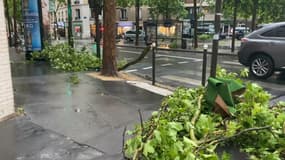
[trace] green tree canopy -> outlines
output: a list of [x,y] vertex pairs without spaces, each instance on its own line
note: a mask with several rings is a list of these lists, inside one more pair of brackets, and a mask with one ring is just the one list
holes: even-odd
[[[271,1],[265,0],[257,0],[257,3],[254,2],[254,0],[238,0],[238,4],[237,8],[238,12],[238,17],[242,18],[246,18],[246,19],[251,17],[253,13],[253,9],[256,4],[258,7],[257,14],[258,20],[257,18],[258,23],[268,23],[273,22],[284,21],[285,19],[285,1],[283,0],[269,0]],[[233,9],[235,0],[224,0],[223,3],[223,9],[224,17],[227,18],[231,18],[232,16]],[[214,0],[207,0],[212,2],[210,3],[213,4]]]
[[[139,0],[141,5],[146,5],[150,7],[150,14],[154,17],[158,16],[162,16],[165,18],[173,18],[171,17],[179,18],[185,15],[186,13],[186,11],[184,7],[184,1],[182,0]],[[135,5],[136,0],[116,0],[117,6],[125,8],[128,7]]]

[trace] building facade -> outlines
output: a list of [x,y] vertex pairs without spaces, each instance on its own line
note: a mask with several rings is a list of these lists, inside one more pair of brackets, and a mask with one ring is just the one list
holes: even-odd
[[[123,8],[117,8],[116,14],[117,20],[117,34],[119,35],[124,33],[127,31],[136,29],[135,20],[136,22],[136,9],[133,5],[133,7]],[[139,27],[142,31],[143,27],[143,22],[147,20],[150,17],[149,12],[149,7],[147,6],[141,6],[139,10]]]
[[0,1],[0,51],[0,101],[0,120],[2,120],[6,117],[14,113],[14,104],[13,89],[12,84],[11,73],[9,55],[8,44],[6,26],[4,12],[4,8],[3,1]]
[[[72,2],[71,0],[72,10],[72,29],[73,35],[75,39],[89,38],[90,36],[90,20],[91,14],[88,2],[88,0],[73,0]],[[57,27],[57,31],[58,35],[62,36],[67,37],[68,18],[67,5],[61,5],[63,6],[59,6],[57,11],[56,16],[51,11],[50,16],[50,23],[51,27],[50,32],[54,34],[55,30],[56,32],[55,25],[59,26]],[[57,18],[57,24],[55,24],[55,18]],[[57,3],[55,8],[56,8],[58,4]]]

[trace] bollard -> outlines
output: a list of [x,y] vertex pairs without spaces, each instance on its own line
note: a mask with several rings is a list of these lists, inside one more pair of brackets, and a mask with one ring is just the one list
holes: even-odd
[[204,47],[203,58],[202,73],[202,86],[205,86],[206,82],[206,75],[207,61],[207,53],[208,45],[206,44],[204,44],[203,49]]
[[155,85],[155,52],[156,44],[157,43],[153,42],[151,48],[152,46],[152,85]]

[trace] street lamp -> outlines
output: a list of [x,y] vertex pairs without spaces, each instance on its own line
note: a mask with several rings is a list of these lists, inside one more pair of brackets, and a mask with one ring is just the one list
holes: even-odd
[[152,85],[155,85],[155,53],[157,46],[157,23],[152,20],[147,20],[149,21],[144,22],[145,31],[146,35],[145,40],[147,46],[151,46],[152,50]]

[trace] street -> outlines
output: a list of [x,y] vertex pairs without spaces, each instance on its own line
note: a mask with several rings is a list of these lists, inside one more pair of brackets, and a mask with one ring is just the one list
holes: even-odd
[[[203,54],[191,51],[187,52],[187,50],[181,51],[174,51],[165,49],[163,50],[158,50],[158,53],[156,55],[156,81],[158,83],[176,88],[177,87],[196,87],[201,85],[202,76],[202,72]],[[256,78],[250,75],[247,80],[254,82],[260,85],[264,88],[271,94],[273,98],[285,95],[285,72],[279,71],[281,72],[275,72],[275,74],[269,78],[265,80],[256,79]],[[134,44],[122,40],[117,43],[117,48],[118,60],[130,61],[138,57],[141,53],[143,49],[144,44],[142,41],[138,47],[134,47]],[[219,52],[224,54],[218,56],[218,65],[230,72],[234,72],[239,73],[241,69],[246,67],[239,63],[236,54],[238,53],[231,53],[229,49],[219,49]],[[125,69],[124,72],[134,74],[138,76],[142,77],[148,80],[152,80],[152,52],[150,51],[144,59],[140,62]],[[76,48],[86,47],[92,50],[91,44],[93,41],[88,39],[86,40],[76,40],[75,43]],[[207,55],[207,77],[209,77],[210,71],[211,59],[211,55]],[[224,40],[220,43],[225,47],[230,43]],[[66,41],[62,40],[55,43],[61,43]],[[238,46],[240,42],[237,41]],[[211,50],[210,46],[208,50]]]
[[[185,87],[193,87],[201,85],[202,74],[202,70],[203,56],[201,53],[195,53],[179,52],[175,51],[158,50],[158,52],[156,55],[156,81],[161,84],[168,85],[174,87],[184,86]],[[285,72],[276,72],[275,75],[266,80],[258,80],[251,76],[247,80],[257,83],[266,89],[273,97],[277,97],[283,94],[284,96],[285,86]],[[145,78],[151,81],[152,71],[152,56],[151,51],[142,61],[124,70],[125,72],[134,74]],[[224,55],[218,57],[218,64],[222,67],[231,72],[238,72],[245,67],[238,62],[237,57],[232,55]],[[136,58],[141,53],[142,49],[131,48],[125,47],[118,47],[118,56],[120,60],[125,60],[129,61]],[[211,56],[207,55],[207,77],[209,76],[210,70]]]

